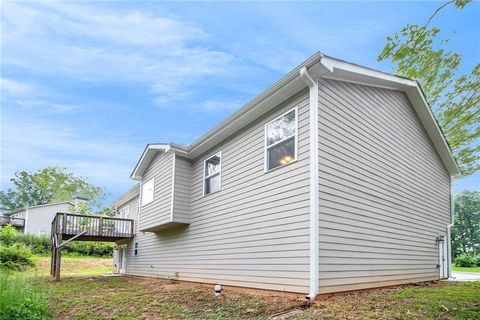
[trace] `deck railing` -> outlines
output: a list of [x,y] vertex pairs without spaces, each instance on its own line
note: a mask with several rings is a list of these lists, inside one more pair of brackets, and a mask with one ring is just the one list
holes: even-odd
[[133,237],[133,220],[129,219],[108,217],[104,216],[93,216],[68,213],[58,213],[52,223],[52,231],[66,235],[77,235],[81,233],[85,236],[114,238],[126,238]]
[[25,219],[21,218],[12,217],[4,216],[0,216],[0,226],[11,225],[15,227],[24,227],[25,223]]

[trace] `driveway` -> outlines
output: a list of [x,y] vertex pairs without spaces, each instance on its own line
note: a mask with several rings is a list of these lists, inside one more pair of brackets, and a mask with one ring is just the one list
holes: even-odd
[[480,273],[476,273],[458,272],[452,272],[452,277],[448,280],[459,281],[480,281]]

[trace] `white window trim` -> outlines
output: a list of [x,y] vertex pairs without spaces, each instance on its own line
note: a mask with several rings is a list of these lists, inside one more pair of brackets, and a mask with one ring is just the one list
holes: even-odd
[[[147,205],[153,202],[155,198],[155,179],[153,176],[152,178],[143,183],[142,184],[142,198],[140,199],[141,205],[142,207]],[[143,198],[143,188],[145,184],[151,182],[149,181],[153,181],[153,191],[152,200],[147,203],[144,203]]]
[[[266,123],[264,127],[264,173],[267,173],[277,169],[282,168],[293,163],[297,161],[298,157],[298,105],[293,108],[287,111],[275,118]],[[268,125],[282,117],[293,111],[295,111],[295,131],[294,135],[291,135],[285,138],[270,145],[267,145],[268,141]],[[288,163],[281,165],[271,169],[268,169],[268,150],[274,146],[287,140],[292,138],[293,136],[295,145],[294,150],[294,159]]]
[[[222,190],[222,151],[220,151],[208,157],[204,160],[203,167],[203,171],[202,175],[203,179],[203,196],[207,196],[211,194],[213,194]],[[205,176],[206,170],[206,165],[207,161],[216,156],[217,156],[220,158],[219,173],[215,173],[207,176]],[[219,175],[219,188],[217,191],[211,192],[207,194],[205,193],[206,189],[206,180],[216,175]]]

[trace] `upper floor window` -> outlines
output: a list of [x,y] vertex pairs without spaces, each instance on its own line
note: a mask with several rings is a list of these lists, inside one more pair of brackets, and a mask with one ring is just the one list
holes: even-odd
[[141,200],[142,206],[151,203],[154,199],[154,178],[151,179],[147,181],[142,184],[142,195]]
[[121,218],[127,218],[129,214],[129,205],[128,205],[124,207],[119,210],[119,214]]
[[265,129],[265,171],[267,171],[290,163],[296,159],[297,155],[297,107],[266,124]]
[[204,161],[204,195],[212,193],[221,190],[221,151],[215,155]]

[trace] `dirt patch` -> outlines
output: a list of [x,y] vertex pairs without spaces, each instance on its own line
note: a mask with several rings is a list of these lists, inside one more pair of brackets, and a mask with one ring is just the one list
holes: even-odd
[[66,278],[60,283],[48,281],[43,283],[51,293],[51,306],[55,313],[55,319],[212,319],[363,319],[479,319],[478,307],[480,284],[465,284],[438,282],[408,285],[391,288],[374,289],[320,296],[318,300],[308,303],[303,296],[275,295],[268,295],[264,292],[248,292],[227,286],[219,297],[214,296],[213,285],[190,283],[143,277],[91,277],[89,278]]

